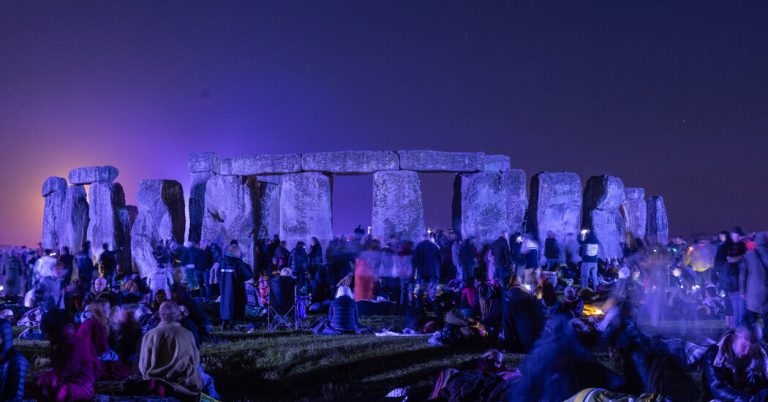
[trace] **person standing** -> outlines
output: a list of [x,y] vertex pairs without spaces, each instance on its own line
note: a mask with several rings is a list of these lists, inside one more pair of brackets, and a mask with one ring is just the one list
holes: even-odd
[[582,260],[581,265],[581,284],[582,288],[588,288],[590,279],[591,279],[594,286],[594,290],[596,291],[599,284],[597,273],[599,242],[593,231],[585,230],[580,241],[580,251],[579,253]]
[[305,247],[305,243],[302,241],[298,241],[295,247],[290,253],[288,264],[297,279],[298,287],[299,291],[306,288],[308,283],[307,276],[309,269],[309,257]]
[[73,278],[74,264],[74,257],[71,252],[68,246],[64,246],[62,254],[59,259],[64,265],[65,273],[63,280],[65,286],[73,281],[76,278]]
[[746,306],[746,317],[745,321],[750,324],[756,323],[758,318],[762,317],[764,329],[763,331],[764,335],[768,329],[768,282],[768,232],[759,232],[755,238],[755,249],[746,253],[744,257],[744,274],[740,279],[740,289],[745,298]]
[[194,242],[190,242],[182,249],[180,258],[184,273],[184,281],[189,291],[198,290],[198,292],[203,283],[199,281],[196,266],[197,261],[200,254],[200,249],[198,244]]
[[462,279],[466,284],[475,279],[475,271],[477,264],[477,260],[478,252],[474,244],[474,237],[470,236],[462,241],[459,248],[458,255],[459,264],[462,271]]
[[422,288],[426,286],[431,289],[432,287],[436,286],[440,278],[440,270],[441,258],[439,249],[429,238],[429,234],[422,234],[422,240],[415,248],[413,256],[413,264],[415,280]]
[[6,298],[10,298],[15,302],[19,295],[20,291],[20,280],[23,269],[23,264],[18,255],[17,251],[14,249],[10,251],[10,255],[5,260],[2,270],[4,286],[4,294]]
[[495,278],[500,281],[502,286],[506,283],[509,277],[509,267],[511,263],[511,256],[510,247],[508,239],[508,232],[504,231],[491,245],[491,252],[493,256],[493,261],[495,274]]
[[560,260],[560,248],[556,238],[555,237],[555,233],[551,231],[547,231],[547,237],[545,243],[544,252],[546,260],[548,270],[554,270]]
[[116,256],[114,252],[109,250],[109,244],[104,242],[103,246],[103,250],[99,258],[99,263],[101,264],[103,271],[103,275],[107,280],[110,287],[114,287],[115,274],[117,262]]
[[210,288],[209,271],[213,265],[214,261],[213,252],[209,244],[203,244],[195,262],[195,269],[198,282],[200,289],[200,295],[205,299],[209,299],[212,293]]
[[77,268],[81,288],[84,294],[89,288],[90,290],[94,268],[93,260],[91,259],[90,252],[91,243],[89,241],[85,241],[82,246],[82,250],[75,254],[75,264]]
[[220,317],[223,322],[223,329],[233,329],[235,320],[242,320],[245,316],[245,307],[247,303],[247,297],[245,289],[245,281],[252,279],[252,272],[250,267],[241,259],[241,251],[237,240],[232,240],[228,249],[221,261],[221,267],[219,271],[218,280],[221,295],[220,310]]
[[736,230],[728,235],[729,236],[725,244],[726,262],[720,279],[722,288],[724,289],[728,296],[729,305],[730,309],[726,308],[726,324],[731,328],[735,328],[743,323],[745,312],[745,304],[744,295],[741,291],[740,287],[741,277],[744,273],[743,257],[746,252],[746,247],[745,243],[741,241],[741,236]]

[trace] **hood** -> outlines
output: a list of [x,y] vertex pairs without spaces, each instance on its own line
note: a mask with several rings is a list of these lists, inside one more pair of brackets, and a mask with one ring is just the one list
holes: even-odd
[[9,321],[4,319],[0,319],[0,337],[2,337],[2,350],[0,350],[0,355],[5,356],[12,347],[13,337],[12,326]]
[[764,231],[756,234],[755,241],[757,247],[764,248],[768,248],[768,232]]

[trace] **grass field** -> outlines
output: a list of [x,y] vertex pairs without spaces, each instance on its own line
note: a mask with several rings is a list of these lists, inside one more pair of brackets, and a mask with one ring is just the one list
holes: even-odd
[[[426,337],[376,337],[368,335],[347,335],[323,336],[302,332],[254,333],[216,331],[214,335],[222,342],[203,345],[201,355],[206,371],[215,377],[217,389],[225,400],[316,401],[374,401],[382,399],[393,388],[410,387],[410,401],[424,400],[431,390],[440,371],[448,367],[457,367],[480,356],[487,348],[481,347],[462,349],[428,346]],[[698,338],[717,336],[722,329],[720,322],[700,322],[695,325],[682,326],[677,322],[667,322],[654,331],[667,334]],[[31,341],[17,341],[16,346],[30,361],[34,373],[48,366],[47,342]],[[379,328],[397,326],[387,317],[368,317],[362,323]],[[525,354],[506,354],[507,363],[513,367],[518,366]],[[598,354],[598,358],[610,368],[619,369],[607,354]]]
[[[201,356],[206,372],[214,376],[217,388],[224,400],[317,401],[374,401],[382,399],[391,389],[410,386],[410,400],[424,400],[434,385],[436,377],[444,368],[455,367],[479,357],[486,349],[481,347],[459,350],[443,347],[427,346],[427,337],[376,337],[369,335],[348,335],[322,336],[302,332],[254,333],[216,331],[214,335],[223,342],[201,346]],[[48,343],[43,341],[16,341],[15,346],[30,360],[32,375],[48,367]],[[372,317],[361,321],[367,325],[377,324],[379,328],[388,326],[388,318]],[[507,357],[509,365],[516,366],[524,356],[510,353]]]

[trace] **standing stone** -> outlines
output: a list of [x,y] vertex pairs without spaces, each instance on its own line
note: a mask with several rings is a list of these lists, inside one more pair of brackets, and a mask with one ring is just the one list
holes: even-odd
[[544,244],[548,231],[553,231],[562,251],[574,241],[580,229],[582,204],[582,187],[580,178],[576,173],[568,172],[551,173],[543,172],[534,176],[531,181],[531,199],[528,212],[527,230],[539,239],[540,245]]
[[173,180],[141,180],[137,194],[138,214],[131,231],[131,248],[134,261],[142,278],[153,274],[157,266],[152,251],[159,241],[171,240],[177,243],[183,243],[185,230],[184,197],[181,184]]
[[88,230],[88,239],[91,243],[94,256],[98,258],[103,250],[102,245],[106,243],[111,250],[118,250],[120,267],[131,266],[130,239],[128,216],[123,188],[119,183],[95,182],[91,184],[88,198],[90,203]]
[[203,217],[201,236],[201,241],[208,243],[219,243],[225,251],[231,240],[238,240],[243,258],[249,264],[253,264],[253,235],[255,227],[255,218],[253,204],[256,181],[239,176],[227,175],[228,176],[212,176],[205,186],[205,211]]
[[[254,188],[252,204],[254,208],[255,224],[255,237],[262,239],[270,239],[275,235],[279,235],[280,231],[280,184],[279,175],[267,178],[261,177],[256,178],[256,183],[252,184]],[[253,180],[253,178],[248,179]]]
[[663,197],[659,196],[653,196],[648,199],[647,208],[647,234],[647,239],[650,244],[656,244],[665,245],[668,243],[669,231],[669,226],[667,214]]
[[89,184],[95,182],[110,183],[117,179],[119,173],[118,169],[112,166],[91,166],[89,167],[82,167],[71,170],[69,174],[69,182],[72,184]]
[[127,204],[126,209],[128,213],[129,225],[132,230],[132,228],[138,216],[139,210],[138,212],[138,207],[134,205],[128,205]]
[[64,218],[64,208],[67,196],[67,183],[65,179],[60,177],[49,177],[44,182],[41,193],[44,198],[44,207],[42,231],[42,238],[41,240],[43,248],[48,249],[57,250],[63,245],[61,229]]
[[645,192],[643,188],[625,188],[625,200],[621,208],[622,215],[626,232],[636,239],[645,239],[647,219],[647,205],[645,199]]
[[508,230],[508,222],[507,199],[504,181],[500,172],[483,172],[471,174],[457,174],[454,183],[453,210],[453,229],[465,239],[474,237],[478,244],[487,244],[498,238],[501,233]]
[[607,175],[593,176],[588,179],[584,193],[583,208],[583,226],[594,232],[601,245],[598,256],[603,259],[621,258],[623,254],[621,244],[624,240],[624,226],[623,219],[619,210],[625,199],[624,184],[620,178]]
[[331,190],[332,186],[330,177],[321,173],[310,172],[306,173],[291,174],[283,176],[280,188],[280,239],[286,241],[289,249],[293,248],[299,240],[308,243],[311,237],[316,237],[325,246],[333,238],[332,227]]
[[188,169],[191,175],[191,179],[189,199],[189,219],[190,225],[188,239],[193,242],[199,242],[201,239],[201,233],[205,208],[205,204],[206,184],[210,178],[219,172],[220,162],[218,154],[210,152],[191,153],[188,158]]
[[82,249],[82,246],[86,238],[89,219],[89,206],[85,189],[83,185],[70,185],[67,190],[66,199],[63,211],[63,216],[62,225],[60,230],[63,246],[68,246],[70,250],[73,254]]
[[507,216],[507,225],[510,233],[521,233],[525,231],[525,225],[526,213],[528,206],[528,201],[526,181],[526,172],[520,169],[512,169],[501,173],[506,198]]
[[415,171],[382,171],[373,173],[372,236],[384,242],[388,240],[391,235],[395,235],[398,239],[418,242],[425,231],[424,215],[419,176]]

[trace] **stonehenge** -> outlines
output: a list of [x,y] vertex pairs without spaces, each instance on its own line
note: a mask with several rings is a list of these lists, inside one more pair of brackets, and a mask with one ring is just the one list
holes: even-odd
[[160,241],[171,239],[178,243],[183,243],[186,223],[184,207],[184,196],[181,183],[171,180],[141,180],[137,194],[138,214],[131,230],[131,251],[134,262],[140,274],[145,277],[153,273],[157,265],[153,256],[154,248]]
[[625,201],[625,191],[623,181],[617,177],[606,175],[600,176],[593,176],[588,179],[584,193],[582,222],[584,227],[595,232],[600,244],[598,255],[600,258],[607,259],[621,258],[623,254],[621,244],[624,240],[624,220],[619,209]]
[[646,236],[647,240],[652,244],[659,244],[664,245],[668,243],[669,235],[669,224],[665,205],[663,197],[659,196],[653,196],[648,198],[647,207],[647,213]]
[[254,263],[254,239],[278,236],[291,248],[299,241],[307,242],[314,236],[325,246],[334,237],[332,208],[333,178],[338,175],[373,175],[371,234],[385,242],[391,237],[418,242],[426,229],[419,173],[441,172],[455,175],[450,226],[463,238],[473,237],[479,246],[492,241],[502,232],[529,233],[543,244],[548,232],[553,232],[563,251],[572,245],[581,229],[593,229],[601,243],[601,258],[618,258],[623,253],[619,244],[629,237],[663,244],[668,241],[669,225],[663,198],[658,196],[645,199],[645,189],[626,187],[620,178],[607,175],[591,176],[584,187],[578,174],[570,172],[542,172],[532,176],[528,185],[525,171],[513,168],[508,155],[487,155],[481,152],[451,152],[428,150],[370,151],[354,150],[275,155],[249,154],[224,158],[213,152],[191,153],[186,161],[191,183],[186,207],[181,183],[173,180],[142,180],[138,186],[136,207],[126,205],[124,188],[116,180],[120,172],[113,166],[78,167],[69,172],[68,178],[50,177],[44,181],[41,192],[44,198],[42,238],[43,247],[55,249],[67,246],[76,253],[86,239],[92,242],[93,257],[98,258],[102,243],[120,251],[121,265],[130,264],[144,276],[153,271],[152,245],[161,240],[184,243],[187,212],[189,221],[186,239],[193,242],[217,242],[226,247],[231,240],[238,240],[245,262]]
[[373,180],[372,236],[387,242],[391,235],[401,239],[418,240],[425,231],[425,228],[420,181],[417,172],[404,170],[406,171],[382,171],[374,173]]
[[543,245],[548,233],[553,232],[561,250],[565,250],[565,246],[573,243],[581,228],[582,202],[582,186],[580,177],[574,172],[541,172],[531,177],[530,192],[530,201],[526,226],[527,230]]

